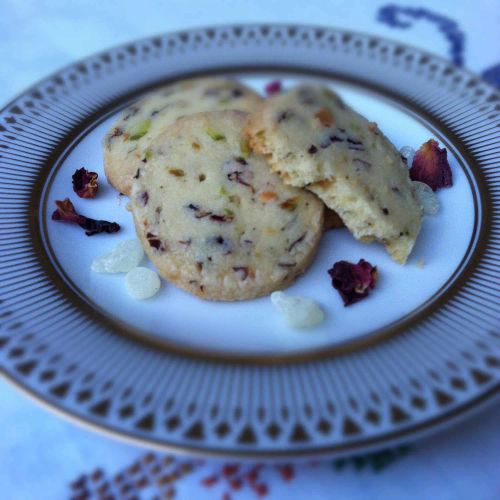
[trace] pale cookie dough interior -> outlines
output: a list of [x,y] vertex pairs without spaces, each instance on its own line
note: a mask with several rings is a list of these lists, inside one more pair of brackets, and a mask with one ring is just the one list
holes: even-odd
[[407,167],[396,149],[375,125],[347,106],[337,95],[325,87],[312,85],[303,85],[275,95],[263,103],[257,112],[252,115],[246,128],[246,134],[252,147],[256,152],[266,155],[274,171],[280,175],[286,184],[298,187],[305,187],[319,196],[329,208],[335,210],[355,237],[365,242],[377,240],[383,243],[392,257],[401,264],[405,262],[413,247],[421,226],[421,207],[412,188]]
[[137,232],[150,259],[163,277],[191,293],[210,300],[242,300],[264,295],[287,286],[306,269],[314,255],[322,233],[324,205],[316,196],[306,191],[285,185],[279,177],[271,171],[265,159],[251,152],[243,137],[242,130],[248,115],[237,110],[197,114],[181,118],[151,143],[148,161],[139,171],[133,183],[131,202]]
[[147,95],[124,111],[108,132],[104,140],[104,162],[105,172],[109,182],[120,192],[129,195],[132,177],[141,166],[143,161],[147,161],[147,148],[151,141],[168,126],[181,116],[203,111],[234,109],[251,112],[262,100],[260,96],[246,86],[228,79],[210,77],[186,80],[163,87]]

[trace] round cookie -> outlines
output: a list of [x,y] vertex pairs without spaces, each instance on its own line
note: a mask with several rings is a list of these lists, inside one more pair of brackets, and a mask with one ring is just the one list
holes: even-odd
[[237,111],[223,111],[191,115],[179,119],[151,143],[149,159],[133,182],[131,204],[137,233],[150,259],[164,278],[182,288],[204,299],[229,301],[255,298],[285,287],[307,268],[315,253],[322,233],[324,205],[317,197],[307,191],[287,186],[270,169],[264,158],[251,152],[241,133],[248,114]]
[[106,134],[104,141],[104,169],[109,182],[120,192],[129,195],[131,186],[131,180],[147,155],[147,148],[150,142],[167,126],[181,116],[204,111],[232,109],[251,111],[261,102],[262,98],[249,88],[237,82],[228,79],[211,77],[185,80],[161,88],[147,95],[126,109]]
[[400,263],[405,262],[413,247],[421,226],[421,207],[416,197],[410,180],[407,166],[396,149],[380,131],[376,125],[351,109],[333,91],[318,85],[302,85],[285,92],[273,95],[251,116],[245,132],[254,151],[266,155],[274,171],[280,175],[286,184],[306,188],[318,195],[328,207],[336,212],[356,238],[366,242],[377,240],[383,243],[391,256]]

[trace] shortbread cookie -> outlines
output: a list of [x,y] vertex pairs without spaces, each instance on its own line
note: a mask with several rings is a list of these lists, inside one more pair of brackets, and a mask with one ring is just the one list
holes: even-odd
[[240,300],[253,298],[284,288],[306,269],[314,255],[322,233],[324,205],[317,197],[307,191],[285,185],[277,174],[272,173],[265,159],[251,152],[241,133],[248,114],[237,111],[223,111],[197,114],[180,118],[151,143],[148,162],[140,169],[133,182],[131,201],[136,230],[150,259],[164,278],[189,292],[209,300]]
[[397,261],[404,264],[413,247],[421,226],[421,207],[413,190],[406,165],[397,151],[376,125],[351,109],[333,92],[321,86],[303,85],[273,96],[262,104],[258,111],[252,115],[246,128],[246,135],[254,151],[266,155],[274,171],[280,175],[286,184],[298,187],[306,187],[320,197],[328,207],[336,211],[356,238],[366,242],[377,240],[383,243],[390,254]]
[[104,140],[104,169],[109,182],[123,194],[129,194],[133,175],[147,158],[147,146],[167,126],[181,116],[203,111],[234,109],[251,112],[262,100],[260,96],[244,85],[231,80],[211,77],[186,80],[163,87],[149,94],[125,110],[108,132]]

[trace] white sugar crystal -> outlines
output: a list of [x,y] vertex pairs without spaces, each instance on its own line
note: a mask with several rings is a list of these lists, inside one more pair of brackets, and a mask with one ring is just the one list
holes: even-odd
[[402,156],[407,160],[407,164],[409,168],[411,168],[415,154],[416,152],[414,148],[410,146],[402,146],[399,151]]
[[135,239],[133,240],[126,240],[119,243],[109,252],[101,256],[94,259],[91,266],[92,271],[100,273],[126,273],[138,266],[142,260],[144,255],[143,249],[139,240]]
[[305,328],[312,327],[320,323],[324,320],[324,313],[317,303],[310,299],[302,297],[288,295],[281,291],[277,291],[272,293],[270,297],[273,304],[284,317],[288,325],[293,328]]
[[137,267],[126,274],[125,279],[125,283],[128,294],[135,299],[141,300],[149,298],[153,296],[159,291],[161,284],[160,278],[156,272],[146,267]]
[[439,200],[433,190],[427,184],[417,181],[413,181],[413,187],[419,201],[423,208],[424,215],[436,215],[440,208],[440,204]]

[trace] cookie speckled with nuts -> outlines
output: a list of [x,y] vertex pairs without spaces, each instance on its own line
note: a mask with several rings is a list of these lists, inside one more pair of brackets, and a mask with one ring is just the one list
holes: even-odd
[[232,109],[252,111],[262,98],[246,86],[232,80],[211,77],[191,79],[163,87],[149,94],[125,110],[107,133],[104,140],[104,166],[106,175],[110,183],[120,192],[129,195],[132,177],[142,165],[148,161],[148,144],[165,128],[181,116],[204,111]]
[[285,92],[276,94],[262,104],[246,126],[245,133],[254,151],[266,155],[274,172],[278,173],[286,184],[298,187],[305,187],[319,196],[329,208],[335,210],[355,237],[365,242],[377,240],[383,243],[391,256],[400,263],[405,262],[413,247],[421,226],[421,207],[413,190],[406,165],[396,149],[381,132],[376,125],[351,109],[332,91],[320,85],[302,85]]
[[251,152],[241,133],[248,115],[237,111],[222,111],[191,115],[179,119],[151,143],[149,160],[139,171],[133,182],[131,201],[136,230],[150,259],[165,279],[194,294],[209,300],[238,300],[254,298],[285,287],[307,268],[315,253],[323,228],[323,204],[316,196],[306,191],[285,185],[277,174],[272,173],[264,158]]

